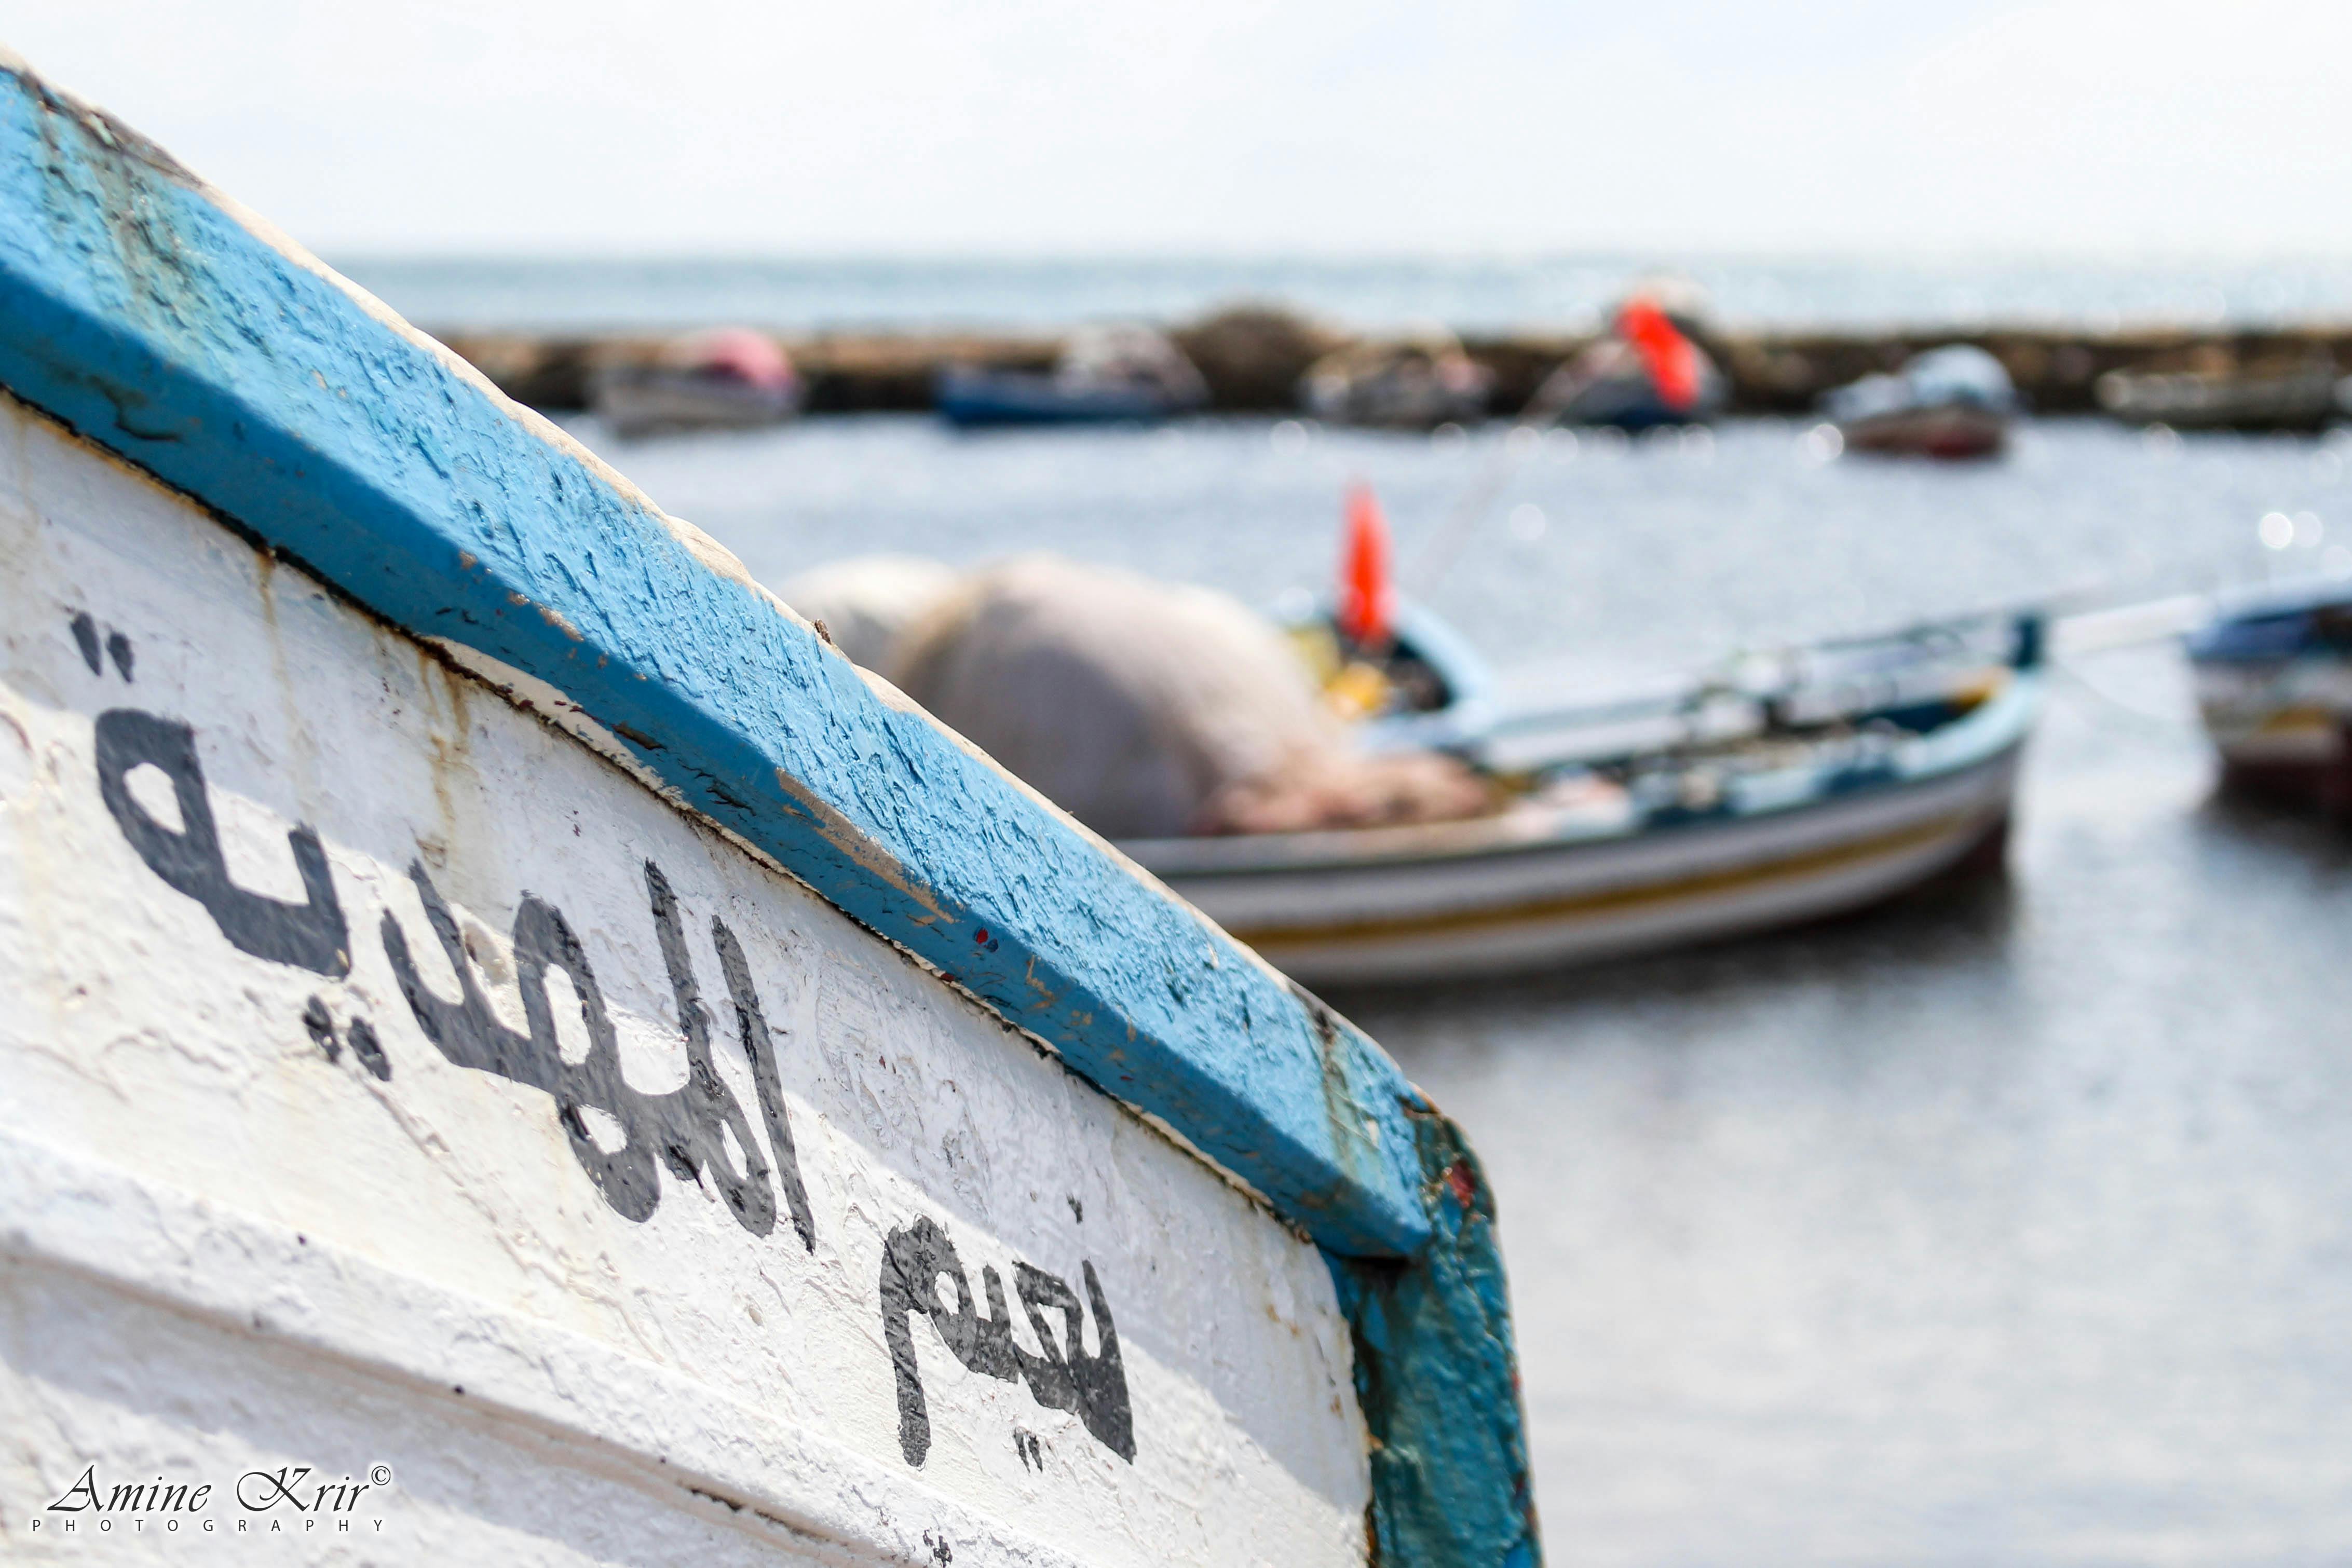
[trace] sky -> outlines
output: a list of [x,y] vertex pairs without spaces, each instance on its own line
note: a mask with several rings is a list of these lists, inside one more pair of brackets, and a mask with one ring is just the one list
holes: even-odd
[[2352,252],[2352,5],[2276,0],[1823,3],[1231,0],[992,0],[958,5],[790,0],[405,0],[393,6],[313,0],[0,0],[0,38],[60,87],[109,109],[318,251],[331,254],[1535,254],[1630,248],[1769,255],[2338,256]]

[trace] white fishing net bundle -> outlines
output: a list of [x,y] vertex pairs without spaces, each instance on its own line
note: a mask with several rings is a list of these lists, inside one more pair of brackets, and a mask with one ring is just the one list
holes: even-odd
[[[1486,786],[1452,759],[1423,754],[1365,757],[1322,702],[1305,663],[1279,628],[1231,596],[1049,556],[1030,556],[978,570],[939,592],[936,580],[911,571],[841,574],[866,585],[866,597],[784,591],[803,614],[855,613],[857,639],[894,617],[898,626],[879,661],[865,660],[940,718],[1099,833],[1123,839],[1370,825],[1465,816],[1486,808]],[[880,612],[874,591],[893,580],[906,591],[895,616]],[[837,626],[835,641],[858,657]]]

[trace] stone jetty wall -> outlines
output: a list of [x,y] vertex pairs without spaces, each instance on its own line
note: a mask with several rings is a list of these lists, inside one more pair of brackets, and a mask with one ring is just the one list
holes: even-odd
[[[2257,330],[2147,329],[2102,333],[2062,329],[2012,328],[1901,331],[1724,331],[1706,341],[1731,378],[1735,413],[1795,414],[1810,411],[1822,392],[1942,343],[1970,342],[1998,356],[2035,408],[2046,413],[2093,411],[2096,378],[2112,370],[2288,371],[2323,362],[2352,373],[2352,322]],[[935,334],[831,333],[778,338],[808,382],[811,413],[929,410],[934,373],[949,363],[1041,371],[1052,364],[1060,342],[1049,335],[961,332]],[[1239,308],[1171,329],[1171,335],[1202,369],[1216,411],[1239,413],[1291,410],[1299,374],[1321,353],[1356,340],[1352,333],[1276,309]],[[552,411],[585,408],[592,379],[601,367],[649,361],[666,342],[654,335],[577,337],[453,332],[443,339],[519,401]],[[1548,371],[1591,340],[1585,335],[1527,333],[1465,338],[1467,352],[1495,371],[1494,411],[1505,415],[1521,406]]]

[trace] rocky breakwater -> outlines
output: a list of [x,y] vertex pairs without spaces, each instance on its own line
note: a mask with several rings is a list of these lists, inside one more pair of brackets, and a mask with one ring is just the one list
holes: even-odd
[[[2267,375],[2325,366],[2352,373],[2352,322],[2260,329],[2134,329],[2103,332],[2057,327],[1880,330],[1717,329],[1703,341],[1730,378],[1733,413],[1797,414],[1812,412],[1821,394],[1874,371],[1894,370],[1916,352],[1946,343],[1973,343],[1998,358],[2035,410],[2045,413],[2095,412],[2096,380],[2112,370]],[[934,377],[949,364],[1041,371],[1054,365],[1062,341],[1048,335],[961,331],[935,333],[830,333],[778,337],[808,387],[808,413],[920,412],[932,407]],[[1170,330],[1170,336],[1202,371],[1214,413],[1266,413],[1296,410],[1299,378],[1316,360],[1335,348],[1376,339],[1271,305],[1234,307]],[[653,362],[667,340],[647,335],[562,336],[458,332],[444,340],[518,401],[557,412],[585,408],[593,378],[603,367]],[[1591,335],[1532,330],[1465,337],[1464,348],[1492,374],[1491,412],[1506,416],[1523,406],[1549,371],[1591,341]]]

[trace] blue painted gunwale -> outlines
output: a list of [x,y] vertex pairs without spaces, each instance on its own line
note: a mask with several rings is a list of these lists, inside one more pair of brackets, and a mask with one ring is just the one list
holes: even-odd
[[184,493],[394,625],[470,646],[562,689],[696,809],[760,847],[862,924],[937,966],[1113,1096],[1157,1117],[1256,1190],[1323,1248],[1354,1327],[1359,1385],[1377,1439],[1371,1531],[1383,1563],[1533,1563],[1538,1551],[1492,1197],[1459,1135],[1374,1044],[918,714],[895,706],[702,538],[375,304],[214,193],[133,131],[52,90],[0,48],[0,389]]

